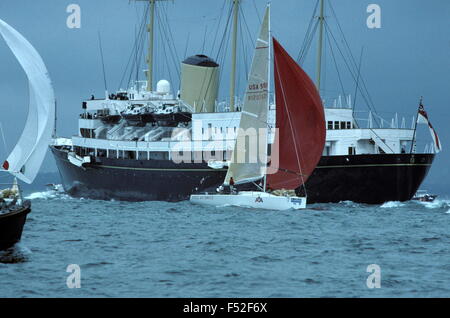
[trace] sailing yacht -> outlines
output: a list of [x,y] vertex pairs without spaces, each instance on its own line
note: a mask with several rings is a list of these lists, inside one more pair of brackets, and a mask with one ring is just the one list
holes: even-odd
[[[260,191],[240,191],[235,193],[208,195],[191,195],[190,201],[194,203],[221,206],[228,205],[272,210],[305,209],[307,198],[288,194],[287,190],[294,190],[305,183],[309,175],[315,168],[320,158],[325,141],[325,126],[322,102],[319,94],[312,81],[274,38],[274,72],[277,109],[275,139],[271,149],[270,169],[268,165],[268,120],[269,100],[268,96],[270,59],[270,9],[268,6],[257,43],[244,101],[237,139],[233,153],[233,157],[223,184],[232,187],[239,184],[262,182]],[[251,150],[252,142],[258,144],[261,149],[258,153]],[[246,143],[246,136],[250,136],[250,140]],[[264,157],[257,160],[258,154]],[[252,135],[259,138],[251,139]]]
[[18,32],[4,21],[0,20],[0,33],[27,75],[30,95],[27,120],[22,134],[14,148],[2,165],[3,170],[14,176],[14,182],[11,188],[0,191],[0,250],[8,249],[21,239],[23,229],[27,216],[31,211],[31,202],[23,200],[17,179],[27,183],[32,183],[40,169],[50,142],[54,128],[55,112],[55,97],[51,81],[46,67],[39,54],[31,44]]

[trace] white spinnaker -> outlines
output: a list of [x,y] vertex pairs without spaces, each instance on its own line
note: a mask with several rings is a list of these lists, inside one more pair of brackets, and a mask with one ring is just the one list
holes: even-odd
[[257,40],[255,52],[250,72],[242,110],[240,124],[233,153],[231,162],[224,183],[229,184],[231,176],[236,184],[245,183],[255,181],[263,178],[266,170],[267,152],[267,131],[268,127],[267,123],[269,96],[268,92],[269,82],[270,41],[269,36],[270,20],[270,9],[268,6],[264,18],[259,36]]
[[43,162],[49,144],[51,140],[54,127],[55,113],[55,97],[51,81],[46,67],[42,59],[39,54],[31,44],[19,33],[16,30],[0,19],[0,33],[24,70],[27,76],[29,83],[29,96],[30,100],[28,114],[25,127],[19,140],[15,147],[3,165],[3,168],[21,180],[27,183],[33,182]]

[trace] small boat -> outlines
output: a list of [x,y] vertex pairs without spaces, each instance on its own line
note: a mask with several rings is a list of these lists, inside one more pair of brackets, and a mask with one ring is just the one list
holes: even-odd
[[107,115],[99,117],[101,119],[102,123],[110,125],[114,125],[118,123],[122,118],[122,116],[120,115]]
[[[243,105],[241,119],[232,158],[223,185],[218,190],[219,194],[192,194],[189,201],[197,204],[219,206],[234,206],[273,210],[305,209],[307,197],[298,197],[293,190],[304,184],[319,162],[325,142],[325,124],[323,106],[320,96],[313,82],[308,76],[284,49],[274,37],[273,41],[275,90],[277,102],[276,127],[270,158],[268,152],[269,129],[268,125],[270,64],[270,7],[268,6],[258,39]],[[237,191],[238,186],[252,184],[261,191]],[[258,151],[252,151],[254,145],[260,145]]]
[[23,202],[20,196],[20,191],[17,190],[17,182],[15,179],[15,183],[12,188],[3,190],[0,200],[0,251],[8,249],[21,240],[22,233],[27,216],[31,211],[31,205],[30,201],[25,201]]
[[27,76],[29,87],[29,100],[28,115],[24,130],[16,145],[2,165],[3,170],[14,176],[14,182],[11,188],[0,191],[0,250],[8,249],[20,241],[27,215],[31,212],[31,202],[23,200],[17,179],[27,183],[32,183],[36,177],[44,159],[54,131],[56,102],[52,85],[47,69],[39,54],[29,42],[16,30],[0,19],[0,34],[19,62]]
[[412,199],[412,200],[416,201],[427,202],[433,202],[437,197],[437,195],[429,194],[427,190],[418,190]]
[[151,123],[155,122],[152,112],[148,109],[148,107],[141,105],[130,105],[127,110],[121,113],[121,117],[125,119],[128,125],[138,127],[144,127],[147,123]]
[[192,113],[184,112],[176,111],[178,112],[160,113],[154,113],[153,116],[155,121],[157,122],[159,126],[166,127],[176,127],[181,123],[187,124],[188,123],[192,121]]

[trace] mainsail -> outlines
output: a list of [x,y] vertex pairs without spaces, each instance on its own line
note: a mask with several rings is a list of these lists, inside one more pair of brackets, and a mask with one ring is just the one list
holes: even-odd
[[7,159],[3,164],[3,168],[21,180],[27,183],[32,183],[36,176],[44,159],[49,144],[51,140],[54,127],[55,109],[55,97],[51,81],[46,67],[39,54],[29,42],[19,33],[5,22],[0,19],[0,33],[15,56],[25,72],[29,82],[29,110],[24,130],[17,144]]
[[268,96],[270,45],[269,39],[270,9],[268,6],[267,8],[259,36],[256,43],[256,48],[249,77],[242,110],[240,124],[231,162],[225,180],[225,184],[229,184],[231,176],[236,184],[245,183],[255,181],[263,178],[265,174],[267,159],[267,118],[269,98]]
[[274,70],[276,98],[276,119],[277,137],[273,149],[279,149],[279,167],[276,173],[267,175],[267,185],[271,190],[280,189],[293,190],[305,183],[315,168],[322,154],[325,142],[326,134],[324,110],[319,92],[311,79],[289,55],[275,38],[274,41]]

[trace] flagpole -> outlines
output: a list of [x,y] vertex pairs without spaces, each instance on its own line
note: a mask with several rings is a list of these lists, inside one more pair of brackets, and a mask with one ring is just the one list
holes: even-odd
[[[419,110],[417,113],[415,124],[414,130],[413,137],[411,145],[410,154],[412,154],[414,145],[415,143],[417,127],[418,122]],[[420,109],[420,105],[423,105],[423,96],[421,96],[419,105],[419,109]]]

